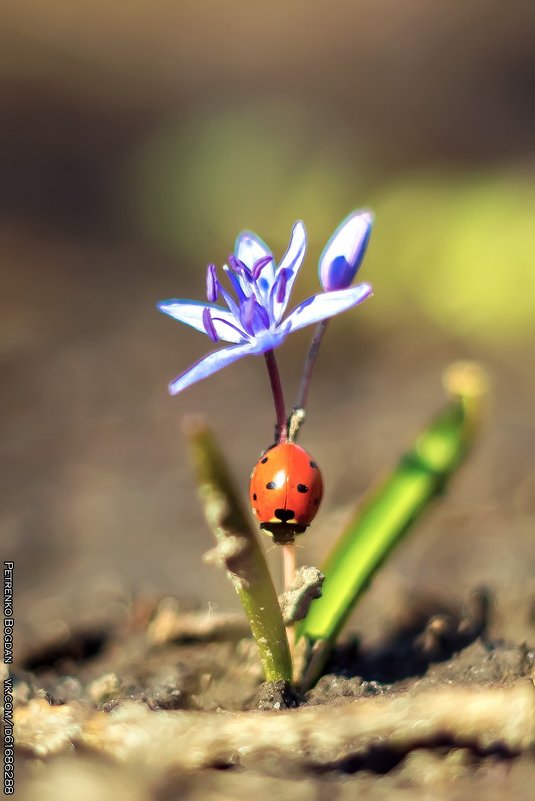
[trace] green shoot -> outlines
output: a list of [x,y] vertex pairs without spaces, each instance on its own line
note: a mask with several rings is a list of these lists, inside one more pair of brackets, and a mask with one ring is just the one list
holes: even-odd
[[362,502],[356,514],[322,568],[325,578],[322,597],[312,604],[306,618],[298,627],[297,636],[306,639],[311,646],[311,659],[302,683],[302,689],[307,689],[315,682],[340,631],[359,598],[386,557],[433,499],[442,493],[449,479],[462,462],[473,442],[480,424],[488,387],[487,378],[482,368],[473,363],[459,363],[451,366],[445,375],[444,382],[451,399],[445,410],[420,434],[412,448],[404,454],[390,476]]
[[278,599],[264,555],[251,521],[243,506],[229,469],[213,434],[201,418],[189,418],[184,425],[185,432],[190,444],[197,476],[200,496],[206,519],[217,541],[217,547],[208,554],[209,560],[223,565],[236,590],[247,616],[253,636],[258,646],[265,676],[267,681],[292,680],[292,667],[287,638]]

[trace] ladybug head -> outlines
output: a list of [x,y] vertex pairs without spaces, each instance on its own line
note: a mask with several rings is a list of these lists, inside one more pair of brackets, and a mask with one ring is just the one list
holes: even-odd
[[[260,528],[272,536],[274,542],[278,544],[285,544],[293,542],[296,536],[305,532],[307,526],[303,525],[287,523],[283,522],[279,523],[268,522],[266,523],[261,523]],[[282,510],[275,510],[276,513]]]

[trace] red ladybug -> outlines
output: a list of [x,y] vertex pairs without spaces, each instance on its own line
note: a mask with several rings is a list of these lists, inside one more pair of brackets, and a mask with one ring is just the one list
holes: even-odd
[[255,466],[251,475],[250,488],[250,500],[253,513],[259,522],[261,528],[271,533],[275,542],[292,542],[296,534],[303,533],[316,515],[323,493],[323,481],[321,473],[315,461],[306,450],[294,443],[285,442],[274,446],[264,453]]

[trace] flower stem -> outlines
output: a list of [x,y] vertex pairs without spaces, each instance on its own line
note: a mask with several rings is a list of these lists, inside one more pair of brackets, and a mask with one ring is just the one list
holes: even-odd
[[284,398],[280,376],[274,352],[273,350],[267,350],[264,355],[271,385],[277,419],[276,426],[276,442],[284,442],[287,438],[287,423]]
[[[284,591],[289,590],[293,585],[295,581],[296,565],[296,548],[295,541],[281,545],[283,559]],[[291,656],[293,663],[295,648],[296,636],[294,623],[286,627],[286,633]]]
[[307,354],[297,400],[295,407],[305,409],[308,397],[313,369],[318,355],[323,336],[327,327],[328,319],[320,322],[317,326]]

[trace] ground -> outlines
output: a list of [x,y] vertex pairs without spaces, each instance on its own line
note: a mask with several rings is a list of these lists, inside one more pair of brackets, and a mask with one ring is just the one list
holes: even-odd
[[124,613],[115,619],[94,617],[93,625],[78,631],[75,621],[65,621],[69,636],[28,643],[25,657],[15,671],[21,796],[27,800],[80,793],[80,787],[91,788],[93,798],[131,797],[145,799],[248,797],[253,791],[256,798],[344,798],[365,790],[368,798],[427,798],[432,789],[434,798],[528,798],[527,788],[535,778],[535,691],[533,687],[535,652],[524,644],[508,643],[488,637],[494,601],[488,592],[479,590],[449,607],[424,598],[402,611],[396,631],[378,647],[364,650],[355,637],[347,639],[337,650],[317,686],[300,699],[299,709],[280,711],[281,694],[262,684],[256,651],[239,614],[212,614],[187,608],[175,599],[125,598]]

